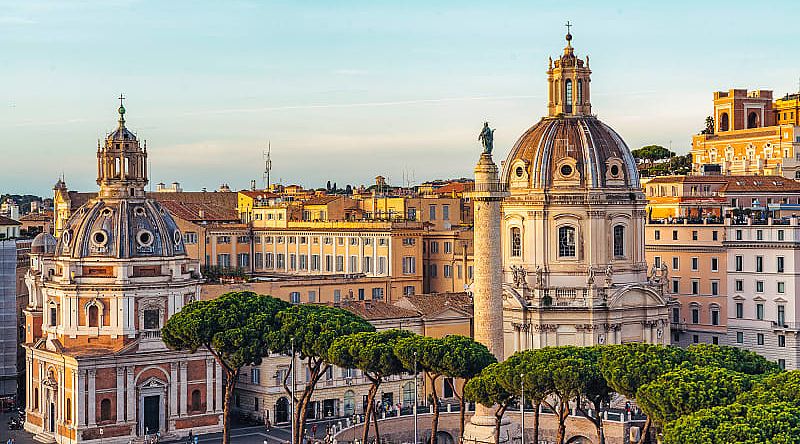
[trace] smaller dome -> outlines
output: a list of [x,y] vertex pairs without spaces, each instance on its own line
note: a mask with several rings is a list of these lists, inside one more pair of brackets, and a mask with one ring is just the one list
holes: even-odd
[[31,244],[31,253],[35,254],[52,255],[55,253],[57,242],[56,238],[48,232],[43,232],[34,237]]

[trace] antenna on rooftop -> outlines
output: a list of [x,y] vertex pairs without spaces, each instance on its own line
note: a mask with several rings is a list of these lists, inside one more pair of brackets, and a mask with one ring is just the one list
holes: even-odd
[[271,141],[268,141],[268,150],[263,152],[265,163],[265,167],[263,175],[264,187],[265,190],[268,190],[270,185],[270,175],[272,167],[271,154]]

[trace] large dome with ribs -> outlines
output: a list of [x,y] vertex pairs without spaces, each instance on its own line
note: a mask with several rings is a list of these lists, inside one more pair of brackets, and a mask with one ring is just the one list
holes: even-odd
[[131,199],[95,199],[82,206],[72,215],[59,239],[55,255],[76,258],[135,258],[185,256],[185,249],[181,233],[176,223],[167,210],[154,200],[148,199],[135,200]]
[[622,138],[612,129],[594,116],[557,116],[544,118],[524,133],[518,140],[511,151],[504,165],[503,180],[511,188],[549,189],[554,188],[639,188],[639,179],[635,160]]

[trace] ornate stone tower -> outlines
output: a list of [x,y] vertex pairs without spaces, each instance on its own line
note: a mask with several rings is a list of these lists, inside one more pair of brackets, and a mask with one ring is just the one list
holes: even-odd
[[[498,169],[492,158],[490,147],[481,156],[474,170],[475,176],[474,191],[468,194],[474,203],[474,275],[473,293],[474,315],[474,339],[484,345],[500,360],[504,359],[503,316],[503,299],[502,287],[503,281],[501,237],[501,202],[506,195],[499,179]],[[494,435],[495,417],[492,409],[477,405],[475,414],[465,428],[464,438],[470,442],[494,443],[495,439]]]
[[561,115],[591,115],[590,91],[589,87],[591,70],[589,68],[589,60],[588,55],[585,60],[577,58],[571,45],[572,36],[569,32],[566,36],[567,44],[561,57],[554,61],[550,58],[549,67],[547,71],[549,89],[548,93],[549,97],[548,109],[550,117]]

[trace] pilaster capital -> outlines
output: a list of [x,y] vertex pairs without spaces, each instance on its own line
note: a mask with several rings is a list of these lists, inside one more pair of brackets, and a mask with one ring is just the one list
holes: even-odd
[[96,376],[96,369],[94,368],[90,368],[86,370],[87,376],[93,378]]

